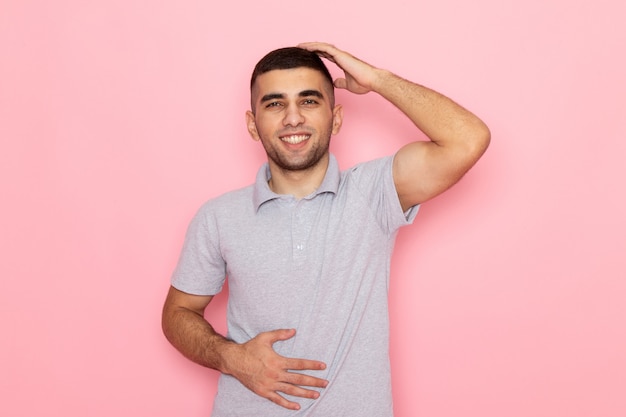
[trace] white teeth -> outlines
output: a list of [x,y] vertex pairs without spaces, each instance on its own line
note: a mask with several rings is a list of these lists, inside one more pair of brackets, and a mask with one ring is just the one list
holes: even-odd
[[305,140],[306,140],[311,136],[309,135],[293,135],[291,136],[287,136],[281,137],[281,140],[287,142],[291,144],[296,144],[300,143]]

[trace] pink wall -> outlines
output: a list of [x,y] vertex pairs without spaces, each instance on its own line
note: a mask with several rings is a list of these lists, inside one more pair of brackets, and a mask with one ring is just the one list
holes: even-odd
[[[555,1],[503,2],[494,0],[421,2],[393,0],[374,6],[362,1],[274,2],[225,3],[218,8],[205,1],[171,2],[130,0],[105,2],[8,0],[2,3],[0,15],[0,188],[3,202],[0,223],[0,328],[0,416],[207,416],[218,375],[187,362],[167,344],[160,331],[160,309],[188,220],[201,202],[224,191],[250,183],[264,155],[258,144],[248,138],[243,121],[248,99],[246,88],[252,64],[269,49],[311,40],[328,40],[364,59],[446,93],[479,114],[492,127],[493,143],[483,160],[454,189],[424,206],[414,226],[401,232],[393,265],[391,334],[397,416],[620,417],[626,414],[626,195],[624,191],[626,146],[625,7],[621,1]],[[348,117],[333,146],[343,166],[390,152],[415,135],[410,123],[377,96],[355,97],[339,93]],[[223,296],[212,307],[223,327]]]

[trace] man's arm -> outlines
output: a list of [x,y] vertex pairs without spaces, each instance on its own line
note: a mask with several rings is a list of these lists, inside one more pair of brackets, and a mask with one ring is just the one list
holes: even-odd
[[403,210],[430,199],[454,185],[475,163],[485,151],[490,141],[490,133],[487,127],[478,117],[446,97],[430,89],[403,79],[388,71],[374,67],[329,44],[317,43],[302,43],[300,47],[313,51],[335,63],[344,71],[346,77],[335,80],[335,86],[361,95],[373,90],[389,101],[404,113],[431,140],[413,142],[401,148],[395,155],[393,169],[394,181]]
[[324,388],[327,384],[327,380],[288,371],[293,370],[325,370],[325,364],[318,361],[302,359],[286,358],[276,354],[272,347],[275,342],[289,339],[295,335],[295,329],[282,329],[261,333],[246,343],[238,344],[218,334],[204,317],[204,311],[214,296],[200,296],[184,293],[171,286],[163,308],[162,321],[163,331],[170,343],[189,359],[199,364],[233,376],[254,393],[270,400],[283,407],[295,410],[299,409],[299,404],[286,400],[278,391],[294,396],[315,399],[320,395],[317,391],[301,388],[305,386]]

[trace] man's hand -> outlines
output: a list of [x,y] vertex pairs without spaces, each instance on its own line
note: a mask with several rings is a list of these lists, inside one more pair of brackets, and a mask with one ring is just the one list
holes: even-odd
[[339,49],[332,45],[326,43],[316,42],[300,43],[298,47],[314,52],[334,63],[344,71],[345,78],[339,78],[334,81],[335,87],[348,90],[353,93],[360,94],[364,94],[370,91],[374,90],[374,85],[378,77],[378,69],[369,64],[362,61],[348,53]]
[[323,379],[290,371],[323,370],[327,367],[323,362],[313,360],[289,358],[278,355],[273,348],[274,342],[287,340],[295,336],[295,330],[282,329],[262,333],[245,343],[232,346],[228,354],[226,373],[230,374],[240,381],[246,387],[258,395],[268,399],[281,406],[293,410],[297,410],[301,407],[297,403],[289,401],[278,393],[279,392],[298,397],[316,399],[320,396],[317,391],[303,388],[303,386],[325,388],[329,382]]
[[273,350],[274,343],[292,338],[295,334],[295,330],[277,330],[261,333],[246,343],[238,344],[217,333],[203,317],[206,306],[211,302],[213,296],[200,296],[188,294],[171,287],[163,309],[163,330],[168,339],[183,354],[194,362],[233,376],[254,393],[288,409],[296,410],[300,408],[299,404],[289,401],[277,393],[279,392],[298,397],[314,399],[319,398],[319,392],[301,387],[325,388],[329,381],[297,372],[304,371],[318,371],[326,369],[326,365],[320,361],[282,357]]

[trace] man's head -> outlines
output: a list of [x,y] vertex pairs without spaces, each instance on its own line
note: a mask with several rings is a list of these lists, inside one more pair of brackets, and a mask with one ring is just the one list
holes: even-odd
[[251,108],[253,112],[255,111],[254,92],[254,87],[258,76],[273,70],[279,70],[299,68],[303,67],[315,70],[321,73],[328,82],[328,94],[331,99],[331,107],[334,106],[334,87],[332,77],[328,69],[322,60],[316,53],[297,47],[285,47],[270,52],[261,59],[256,65],[253,71],[250,82],[251,96]]
[[334,103],[334,88],[330,74],[322,61],[315,53],[296,47],[279,49],[269,53],[256,65],[251,80],[251,110],[246,112],[246,121],[248,130],[252,138],[262,143],[268,156],[270,167],[279,167],[284,170],[307,170],[327,161],[330,138],[340,130],[343,114],[341,105]]

